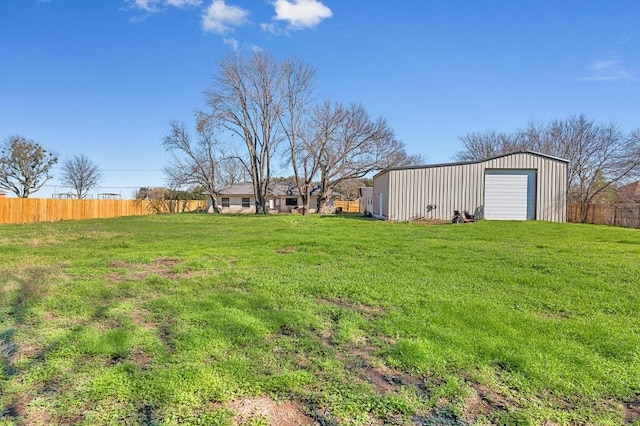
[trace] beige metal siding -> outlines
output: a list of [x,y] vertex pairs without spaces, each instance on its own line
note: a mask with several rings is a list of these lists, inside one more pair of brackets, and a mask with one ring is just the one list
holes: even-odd
[[[557,222],[566,222],[566,204],[567,163],[557,159],[530,153],[516,153],[483,162],[389,170],[375,177],[374,182],[374,213],[377,213],[378,193],[383,192],[383,215],[386,219],[396,221],[405,221],[421,217],[445,220],[450,220],[454,210],[468,210],[472,213],[478,208],[484,208],[484,174],[486,169],[537,169],[536,196],[536,219]],[[436,209],[429,213],[427,205],[435,205]]]
[[[373,210],[372,215],[377,218],[384,219],[395,220],[389,218],[389,202],[390,180],[388,172],[384,172],[375,177],[373,187]],[[380,205],[380,198],[382,198],[382,209]],[[379,197],[381,193],[383,197]]]
[[[475,182],[483,182],[483,169],[476,164],[464,164],[466,165],[446,166],[391,171],[391,180],[395,182],[391,189],[390,203],[391,207],[390,220],[404,221],[422,217],[445,220],[450,219],[454,210],[466,209],[472,212],[481,205],[482,193],[482,185],[476,185]],[[428,211],[428,205],[436,205],[435,210]]]

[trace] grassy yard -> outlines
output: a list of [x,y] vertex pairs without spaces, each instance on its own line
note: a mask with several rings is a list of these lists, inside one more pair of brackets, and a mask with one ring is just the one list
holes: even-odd
[[638,230],[571,224],[490,222],[462,225],[391,224],[347,216],[224,216],[191,214],[155,216],[0,227],[0,424],[364,424],[462,425],[470,424],[640,424],[640,234]]

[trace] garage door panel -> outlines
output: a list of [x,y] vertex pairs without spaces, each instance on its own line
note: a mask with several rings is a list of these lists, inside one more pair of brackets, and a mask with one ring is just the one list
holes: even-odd
[[485,218],[493,220],[527,220],[535,219],[535,170],[487,170],[485,174]]

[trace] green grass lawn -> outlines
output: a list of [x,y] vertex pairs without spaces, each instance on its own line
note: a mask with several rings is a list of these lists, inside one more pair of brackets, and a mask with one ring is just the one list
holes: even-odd
[[429,425],[510,424],[640,424],[640,231],[589,225],[530,222],[482,222],[464,225],[393,224],[348,216],[229,216],[184,214],[0,227],[0,424],[408,424]]

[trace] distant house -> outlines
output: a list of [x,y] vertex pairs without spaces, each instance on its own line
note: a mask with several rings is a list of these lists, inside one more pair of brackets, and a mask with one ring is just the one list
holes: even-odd
[[621,187],[617,189],[616,194],[616,201],[619,203],[640,203],[640,181],[638,181]]
[[[253,192],[253,184],[250,182],[244,182],[220,189],[215,195],[216,202],[220,213],[255,213],[255,209],[256,199]],[[303,206],[302,199],[294,182],[274,182],[269,187],[267,195],[266,204],[269,213],[288,212],[295,211]],[[317,208],[319,187],[312,190],[309,204],[311,213],[316,212]],[[338,194],[332,194],[328,204],[332,205],[335,200],[340,198]],[[209,205],[209,211],[213,206]]]
[[1,190],[0,191],[0,198],[5,198],[6,196],[6,192],[5,192]]

